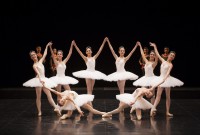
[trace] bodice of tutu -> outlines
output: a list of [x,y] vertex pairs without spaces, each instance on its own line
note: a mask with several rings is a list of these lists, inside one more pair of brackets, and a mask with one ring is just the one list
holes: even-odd
[[125,67],[125,63],[124,59],[118,58],[115,63],[116,64],[116,68],[117,72],[121,72],[125,71],[124,65]]
[[87,65],[87,70],[91,71],[95,71],[95,60],[92,56],[91,58],[87,58],[86,67]]
[[166,76],[168,69],[169,71],[170,66],[167,61],[166,61],[161,64],[160,73],[161,78],[162,77]]
[[153,70],[153,66],[151,65],[154,63],[148,63],[150,64],[145,64],[144,68],[145,70],[145,76],[149,77],[154,76]]
[[41,63],[39,61],[36,65],[39,72],[41,78],[44,78],[45,76],[45,72],[44,65]]
[[57,75],[55,76],[64,77],[65,75],[66,65],[62,62],[58,64],[57,67]]

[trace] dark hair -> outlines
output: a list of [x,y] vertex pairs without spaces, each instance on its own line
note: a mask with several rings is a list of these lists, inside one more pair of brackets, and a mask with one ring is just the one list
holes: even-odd
[[153,52],[155,55],[155,51],[153,50],[151,50],[150,53]]
[[165,46],[164,49],[167,48],[165,49],[169,49],[169,47],[167,46]]
[[36,48],[41,48],[41,46],[36,46]]
[[63,51],[61,50],[57,50],[57,53],[60,52],[63,54]]
[[88,49],[92,50],[92,47],[91,46],[87,46],[86,49],[87,50]]
[[176,56],[176,52],[174,51],[170,51],[170,53],[174,53]]
[[123,47],[125,46],[119,46],[119,50],[122,48],[126,49]]
[[143,49],[144,50],[145,48],[148,52],[149,50],[149,48],[145,46]]
[[29,53],[30,57],[31,55],[32,52],[37,53],[33,50],[32,49]]

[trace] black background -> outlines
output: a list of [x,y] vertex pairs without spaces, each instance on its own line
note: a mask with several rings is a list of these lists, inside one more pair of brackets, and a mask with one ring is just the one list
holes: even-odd
[[[0,87],[22,87],[23,82],[34,77],[34,72],[32,68],[33,63],[29,56],[29,51],[34,50],[37,45],[42,46],[43,50],[47,43],[52,40],[53,46],[64,51],[64,57],[67,55],[71,41],[75,40],[80,49],[85,53],[85,47],[89,45],[93,48],[94,55],[99,48],[105,36],[109,38],[117,54],[119,46],[123,45],[126,50],[126,56],[131,50],[137,41],[141,42],[143,46],[148,46],[150,50],[152,49],[147,42],[155,42],[161,54],[164,46],[168,46],[178,54],[173,62],[174,67],[172,70],[171,75],[183,81],[185,87],[198,87],[200,82],[199,79],[199,52],[200,26],[198,4],[192,1],[187,2],[171,1],[154,1],[150,0],[130,1],[126,0],[116,1],[73,1],[73,2],[53,0],[45,1],[13,1],[9,0],[1,4],[0,28],[1,55],[1,83]],[[115,61],[107,45],[106,45],[96,62],[96,69],[108,74],[115,72]],[[74,48],[71,58],[67,64],[66,75],[72,76],[72,72],[84,69],[87,69],[84,62]],[[141,72],[138,61],[140,53],[138,48],[126,64],[126,70],[141,76]],[[96,81],[95,87],[117,86],[115,82]],[[48,60],[50,56],[50,51],[48,51],[46,67],[46,76],[49,77],[49,69]],[[80,87],[85,87],[84,79],[79,79],[80,83],[75,86]],[[159,70],[160,64],[156,68],[156,75],[159,75]],[[127,86],[132,86],[132,81],[127,81]]]

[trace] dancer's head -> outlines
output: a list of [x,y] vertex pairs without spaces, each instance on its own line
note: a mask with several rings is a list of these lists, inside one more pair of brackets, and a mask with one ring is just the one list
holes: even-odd
[[37,55],[35,51],[31,50],[29,53],[30,57],[33,61],[37,61],[38,59]]
[[87,46],[86,49],[86,55],[90,57],[91,55],[92,57],[92,48],[89,46]]
[[57,49],[55,48],[53,48],[53,53],[56,54],[57,54]]
[[145,94],[146,97],[149,98],[153,97],[153,92],[150,90],[148,90]]
[[62,98],[60,99],[58,99],[58,104],[59,106],[63,106],[65,104],[66,100]]
[[164,53],[168,54],[169,52],[169,47],[165,46],[164,49]]
[[63,56],[63,51],[62,50],[58,50],[57,53],[57,58],[58,60],[62,60]]
[[39,53],[41,52],[41,46],[37,46],[36,48],[36,52]]
[[148,47],[144,47],[143,50],[144,54],[148,54],[149,52],[149,51]]
[[173,61],[176,55],[175,51],[170,51],[169,55],[168,56],[167,61],[170,61],[171,63],[172,59]]
[[155,51],[153,50],[151,50],[149,55],[149,59],[150,61],[154,61],[156,56]]
[[120,56],[124,56],[125,52],[125,50],[124,46],[120,46],[118,52]]

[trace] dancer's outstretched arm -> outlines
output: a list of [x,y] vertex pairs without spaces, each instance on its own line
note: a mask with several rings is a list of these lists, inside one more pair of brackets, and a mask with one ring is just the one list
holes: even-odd
[[48,47],[53,44],[52,43],[51,41],[49,42],[47,43],[49,44],[47,44],[42,57],[39,61],[40,62],[42,62],[42,64],[45,59],[47,54]]
[[137,44],[139,45],[140,49],[140,51],[142,58],[146,64],[148,62],[147,58],[145,56],[144,51],[140,42],[138,40]]
[[66,64],[70,58],[72,54],[73,48],[73,46],[75,43],[74,39],[71,43],[70,49],[68,54],[67,57],[62,61]]
[[125,57],[125,61],[129,60],[129,59],[135,51],[138,45],[137,43],[128,55],[129,56]]
[[150,46],[154,47],[154,48],[156,55],[161,62],[164,62],[166,60],[162,58],[159,53],[157,47],[155,43],[150,42]]
[[82,53],[76,44],[74,40],[74,44],[73,44],[79,54],[84,60],[86,62],[87,61],[87,57]]
[[118,57],[113,48],[108,38],[107,37],[107,41],[112,54],[113,54],[114,58],[117,59]]
[[94,55],[94,59],[98,59],[97,58],[101,52],[104,46],[107,39],[107,37],[105,37],[102,44],[99,49],[97,53]]

